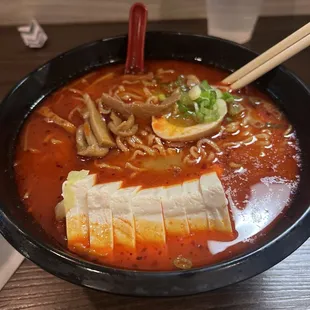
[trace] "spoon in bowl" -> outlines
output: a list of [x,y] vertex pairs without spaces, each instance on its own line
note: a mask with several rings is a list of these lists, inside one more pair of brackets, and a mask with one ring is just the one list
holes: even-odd
[[136,3],[132,5],[130,10],[129,23],[128,33],[127,54],[126,62],[125,67],[125,74],[134,74],[139,73],[144,71],[144,51],[145,37],[147,18],[147,10],[145,6],[141,3]]

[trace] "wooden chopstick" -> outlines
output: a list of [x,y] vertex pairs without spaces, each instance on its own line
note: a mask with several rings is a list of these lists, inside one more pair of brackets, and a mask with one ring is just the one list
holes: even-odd
[[310,34],[309,34],[297,42],[281,52],[261,65],[235,82],[230,85],[230,89],[234,90],[239,89],[249,84],[261,76],[274,68],[285,61],[309,46],[310,46]]
[[296,43],[309,34],[310,34],[310,22],[274,46],[269,49],[261,55],[257,57],[253,60],[235,72],[230,75],[221,82],[227,84],[232,84],[266,62],[292,45]]

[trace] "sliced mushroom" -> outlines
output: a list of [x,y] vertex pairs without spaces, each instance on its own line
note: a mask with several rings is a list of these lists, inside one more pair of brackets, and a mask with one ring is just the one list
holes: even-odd
[[91,129],[90,125],[88,121],[86,121],[83,126],[84,135],[89,146],[96,145],[98,146],[98,144],[96,139]]
[[83,97],[86,105],[89,112],[89,119],[91,127],[92,130],[94,134],[99,145],[99,146],[108,147],[114,146],[115,144],[107,128],[106,124],[102,119],[100,113],[97,111],[95,103],[93,102],[88,94],[84,94]]
[[80,125],[77,130],[76,133],[76,144],[78,152],[78,153],[83,150],[85,150],[88,146],[87,142],[84,135],[84,129],[83,125]]
[[148,119],[152,116],[157,116],[161,115],[166,114],[169,110],[180,98],[180,92],[176,92],[159,104],[146,103],[140,104],[136,103],[132,103],[128,104],[105,93],[103,93],[101,98],[104,105],[115,110],[123,115],[128,117],[132,114],[139,117],[144,119]]
[[109,152],[109,148],[101,147],[99,146],[95,137],[91,129],[91,127],[88,121],[87,120],[84,124],[79,126],[76,133],[76,140],[77,150],[78,155],[88,157],[103,157]]

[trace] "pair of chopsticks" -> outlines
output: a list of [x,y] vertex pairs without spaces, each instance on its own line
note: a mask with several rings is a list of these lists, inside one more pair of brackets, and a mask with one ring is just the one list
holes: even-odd
[[259,56],[235,72],[230,75],[221,82],[224,84],[229,84],[230,89],[234,90],[239,89],[249,84],[261,76],[309,46],[310,46],[310,22],[304,26]]

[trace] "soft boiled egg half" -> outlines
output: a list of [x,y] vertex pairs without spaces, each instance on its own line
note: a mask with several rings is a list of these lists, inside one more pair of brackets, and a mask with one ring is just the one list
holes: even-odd
[[156,135],[165,140],[174,141],[190,141],[199,139],[203,137],[212,135],[218,131],[223,120],[223,119],[227,113],[227,106],[226,102],[222,99],[218,99],[217,101],[219,116],[219,118],[215,121],[208,123],[197,124],[192,126],[184,127],[178,126],[170,122],[169,121],[167,115],[163,115],[159,117],[152,117],[152,128]]

